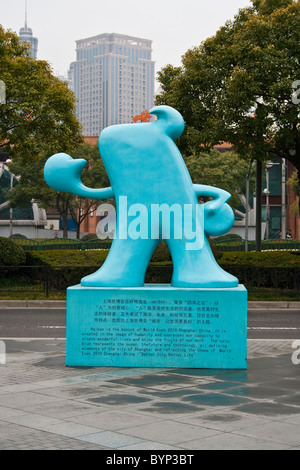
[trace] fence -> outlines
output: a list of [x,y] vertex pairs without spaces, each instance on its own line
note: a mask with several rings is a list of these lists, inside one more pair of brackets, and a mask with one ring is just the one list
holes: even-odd
[[[49,239],[42,241],[37,241],[33,239],[19,238],[15,238],[14,241],[20,244],[25,251],[31,251],[54,250],[60,249],[77,250],[100,249],[109,249],[111,245],[111,240],[101,240],[97,238],[85,241],[61,238],[55,239]],[[219,252],[242,251],[246,251],[246,241],[240,238],[227,238],[226,239],[216,240],[212,239],[211,244],[217,248]],[[262,250],[300,250],[300,241],[294,240],[264,240],[262,243]],[[248,251],[255,251],[255,241],[248,241]]]
[[[68,266],[64,267],[36,266],[23,266],[13,267],[5,266],[0,268],[0,294],[9,293],[36,293],[41,294],[47,298],[50,293],[66,292],[67,287],[74,285],[79,284],[83,277],[93,273],[100,267],[98,266]],[[300,267],[287,268],[244,266],[225,266],[224,269],[237,277],[242,284],[247,288],[254,287],[279,289],[300,292]],[[170,264],[165,266],[157,265],[149,265],[146,275],[145,283],[164,284],[170,284],[174,267]]]
[[22,246],[25,251],[32,251],[55,250],[61,249],[70,250],[77,250],[100,249],[109,249],[111,245],[111,241],[109,240],[104,241],[97,238],[85,241],[71,239],[61,238],[53,239],[49,239],[42,241],[37,241],[33,239],[21,238],[13,238],[13,240]]
[[[69,286],[80,284],[82,278],[97,271],[101,265],[99,266],[61,266],[57,267],[43,266],[4,266],[0,267],[0,294],[7,293],[34,293],[43,294],[48,298],[50,293],[58,293],[65,292]],[[146,283],[170,283],[172,275],[172,264],[165,266],[149,266],[146,276]]]
[[[246,251],[246,241],[242,239],[238,238],[228,238],[223,240],[211,240],[211,244],[216,247],[219,252]],[[300,250],[300,241],[296,240],[262,240],[262,250]],[[248,251],[256,251],[255,241],[248,241]]]

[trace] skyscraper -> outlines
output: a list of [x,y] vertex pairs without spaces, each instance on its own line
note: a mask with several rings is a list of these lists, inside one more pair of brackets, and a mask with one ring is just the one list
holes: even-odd
[[134,116],[152,107],[154,99],[154,63],[151,59],[152,49],[152,41],[145,39],[122,35],[114,34],[103,34],[82,40],[76,41],[76,61],[70,65],[69,76],[70,87],[74,92],[78,100],[77,107],[77,112],[79,120],[83,126],[85,136],[97,136],[102,129],[111,125],[132,122]]
[[27,23],[27,0],[25,0],[25,23],[24,27],[20,29],[19,34],[20,40],[28,42],[31,46],[31,56],[33,59],[37,59],[38,41],[38,39],[33,37],[33,33],[31,28],[28,28]]

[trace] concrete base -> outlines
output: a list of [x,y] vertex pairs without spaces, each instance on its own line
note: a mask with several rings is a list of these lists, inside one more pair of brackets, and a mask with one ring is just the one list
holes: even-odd
[[159,285],[149,284],[139,288],[91,288],[79,286],[70,287],[67,292],[67,353],[66,366],[103,367],[200,368],[221,369],[247,369],[247,291],[243,286],[227,289],[222,288],[214,289],[174,288],[169,285]]

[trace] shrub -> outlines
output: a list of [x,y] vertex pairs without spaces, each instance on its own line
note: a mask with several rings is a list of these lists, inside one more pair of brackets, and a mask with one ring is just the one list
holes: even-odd
[[287,251],[281,250],[279,251],[253,252],[227,252],[221,253],[218,262],[223,266],[230,265],[234,266],[236,265],[245,266],[268,267],[295,267],[300,266],[300,259],[299,252],[295,251]]
[[218,262],[224,269],[234,275],[239,279],[240,283],[245,284],[246,288],[255,287],[281,289],[300,290],[300,259],[299,252],[287,251],[271,251],[269,252],[238,252],[222,253]]
[[[245,284],[246,288],[257,287],[300,290],[300,259],[299,252],[278,251],[276,252],[241,252],[219,253],[217,261],[224,269],[237,277],[241,284]],[[47,267],[46,271],[50,284],[50,288],[54,290],[64,290],[68,287],[80,283],[81,278],[96,271],[104,263],[109,250],[89,250],[85,251],[73,250],[51,250],[47,251],[26,252],[26,264],[38,267],[30,271],[33,278],[42,282],[45,274],[45,269],[39,267]],[[160,283],[165,284],[170,283],[173,270],[170,254],[166,245],[163,241],[154,254],[146,273],[146,283]],[[198,269],[204,269],[200,265]]]
[[222,242],[235,239],[237,241],[243,241],[242,237],[237,234],[228,234],[221,236],[219,236],[209,240],[215,243]]
[[[32,266],[36,266],[36,269],[31,270],[31,276],[41,282],[44,280],[45,272],[48,278],[50,290],[64,291],[70,286],[80,283],[81,278],[94,272],[101,266],[107,255],[108,250],[93,250],[89,251],[69,250],[51,250],[47,251],[26,252],[26,264]],[[38,267],[43,266],[47,270]]]
[[86,251],[76,250],[46,250],[44,251],[26,252],[26,264],[33,266],[53,266],[57,267],[62,266],[80,266],[78,267],[87,266],[92,266],[97,267],[105,260],[109,250],[90,250]]
[[26,255],[22,247],[17,243],[11,239],[0,237],[0,266],[20,266],[25,264],[26,259]]
[[238,278],[240,283],[245,285],[248,288],[256,287],[259,288],[264,288],[283,289],[299,291],[300,289],[300,268],[276,267],[239,266],[238,266],[224,266],[225,270]]
[[151,261],[152,263],[168,261],[172,261],[171,255],[168,248],[166,243],[162,241],[162,242],[159,243],[155,251],[152,256]]
[[94,239],[98,238],[97,237],[97,235],[95,234],[89,233],[85,235],[81,238],[81,241],[85,242],[86,241]]
[[79,284],[82,278],[93,273],[97,271],[100,267],[102,263],[98,265],[93,267],[94,266],[61,267],[53,266],[47,270],[49,286],[52,291],[63,291],[70,287]]
[[170,284],[173,272],[173,266],[168,262],[164,262],[166,263],[162,263],[155,265],[149,265],[146,274],[145,279],[145,283],[164,284]]
[[27,239],[28,238],[24,235],[20,234],[14,234],[12,235],[8,238],[13,239],[21,239],[19,238],[23,239]]

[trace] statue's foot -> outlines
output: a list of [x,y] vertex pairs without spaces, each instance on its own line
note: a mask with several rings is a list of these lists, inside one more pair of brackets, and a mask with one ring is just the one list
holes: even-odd
[[115,277],[103,275],[100,270],[95,273],[85,277],[81,279],[81,286],[86,287],[119,287],[117,288],[126,287],[141,287],[144,285],[144,281],[142,280],[135,279],[127,275],[123,277]]
[[239,281],[236,277],[230,274],[220,268],[216,270],[214,268],[211,272],[199,273],[195,272],[189,273],[182,273],[181,272],[179,276],[173,275],[171,284],[173,287],[190,288],[233,288],[238,287]]

